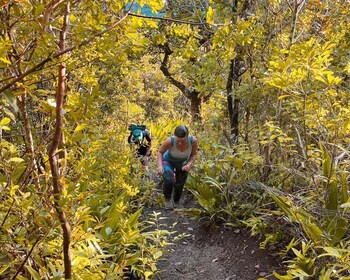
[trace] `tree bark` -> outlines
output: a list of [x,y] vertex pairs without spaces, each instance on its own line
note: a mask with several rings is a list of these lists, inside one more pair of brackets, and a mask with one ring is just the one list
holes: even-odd
[[65,87],[65,66],[62,62],[59,66],[58,79],[58,87],[56,97],[56,120],[55,131],[49,151],[49,155],[48,153],[52,177],[52,183],[54,198],[54,207],[57,213],[63,232],[63,245],[64,259],[65,275],[65,279],[71,279],[71,259],[69,250],[70,246],[70,239],[71,237],[70,226],[67,220],[64,212],[61,207],[60,202],[62,190],[62,185],[60,179],[60,175],[58,155],[57,155],[62,133],[63,119],[63,103]]
[[190,107],[193,122],[200,123],[201,123],[202,119],[202,106],[203,100],[200,96],[199,98],[199,92],[196,92],[192,94],[190,99],[191,109]]
[[239,109],[240,99],[239,99],[233,97],[234,93],[234,82],[239,82],[239,77],[237,77],[237,73],[236,59],[232,59],[234,60],[231,60],[229,73],[226,86],[227,94],[227,105],[229,117],[230,127],[230,134],[231,144],[235,144],[238,142],[239,126]]
[[[238,143],[239,129],[239,118],[240,104],[241,100],[235,96],[235,89],[240,85],[242,76],[246,71],[246,67],[244,59],[243,51],[241,46],[236,46],[236,57],[230,61],[230,67],[227,81],[226,85],[227,99],[227,107],[229,116],[230,128],[230,136],[232,144]],[[242,18],[246,18],[248,12],[251,8],[252,4],[250,0],[246,0],[243,4],[242,9],[239,14]],[[238,17],[238,0],[233,0],[232,5],[232,21],[234,24],[237,23]]]
[[199,92],[195,89],[191,90],[184,84],[180,81],[176,80],[170,72],[168,67],[168,63],[169,59],[173,52],[170,48],[169,44],[167,43],[161,46],[164,52],[164,57],[161,64],[160,69],[169,82],[180,90],[183,95],[190,101],[190,110],[192,117],[193,122],[200,123],[202,120],[202,112],[201,110],[203,102],[206,102],[209,98],[209,96],[201,96]]
[[[49,160],[52,177],[52,183],[54,199],[54,206],[63,231],[63,251],[65,274],[65,279],[71,279],[72,275],[72,270],[70,250],[71,231],[70,226],[60,202],[62,190],[62,185],[60,180],[61,174],[60,174],[58,150],[60,143],[63,138],[63,133],[62,129],[63,125],[63,114],[64,100],[66,85],[66,66],[62,61],[58,68],[58,82],[56,96],[56,118],[55,131],[49,151]],[[63,25],[60,34],[59,49],[60,51],[64,50],[66,35],[66,31],[68,23],[68,19],[70,3],[66,3],[66,8]]]

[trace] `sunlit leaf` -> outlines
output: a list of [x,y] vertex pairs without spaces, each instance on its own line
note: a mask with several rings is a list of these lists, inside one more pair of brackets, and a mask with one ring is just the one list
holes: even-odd
[[321,254],[317,257],[329,256],[336,257],[336,258],[340,257],[340,253],[339,250],[333,247],[323,247],[321,248],[327,252],[328,253]]
[[209,24],[213,24],[214,22],[214,12],[211,6],[209,6],[206,14],[206,22]]
[[80,124],[75,128],[74,132],[78,132],[86,128],[87,126],[87,124]]
[[10,118],[3,118],[2,120],[1,118],[0,125],[0,126],[4,126],[10,123]]
[[38,272],[28,265],[25,265],[26,268],[34,279],[35,280],[40,280],[41,278]]
[[350,208],[350,202],[346,202],[348,203],[344,203],[340,205],[340,208]]
[[8,161],[18,163],[24,162],[25,161],[21,158],[15,157],[12,158]]

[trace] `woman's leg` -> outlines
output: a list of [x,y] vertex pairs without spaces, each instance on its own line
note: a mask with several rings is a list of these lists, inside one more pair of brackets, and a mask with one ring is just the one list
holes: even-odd
[[188,172],[184,171],[183,171],[180,169],[176,169],[175,175],[176,177],[176,181],[174,187],[174,191],[173,198],[175,203],[178,203],[181,197],[186,180],[187,180]]
[[168,162],[167,161],[163,161],[163,169],[164,171],[162,176],[163,178],[163,193],[166,200],[170,200],[174,188],[175,182],[175,178],[174,167]]

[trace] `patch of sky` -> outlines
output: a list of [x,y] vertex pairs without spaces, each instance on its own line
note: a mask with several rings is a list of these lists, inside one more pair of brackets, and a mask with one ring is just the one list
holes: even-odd
[[142,6],[136,2],[132,3],[134,4],[128,3],[125,7],[125,9],[128,10],[131,8],[131,12],[134,13],[139,13],[142,15],[150,17],[164,17],[165,13],[164,9],[160,10],[162,11],[152,12],[151,8],[147,5]]

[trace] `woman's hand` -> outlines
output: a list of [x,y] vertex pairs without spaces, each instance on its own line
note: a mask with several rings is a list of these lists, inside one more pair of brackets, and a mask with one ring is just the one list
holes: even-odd
[[159,166],[158,169],[158,174],[161,175],[165,172],[164,171],[163,166]]
[[192,164],[188,163],[182,167],[182,171],[188,172],[190,170],[191,166],[191,165]]

